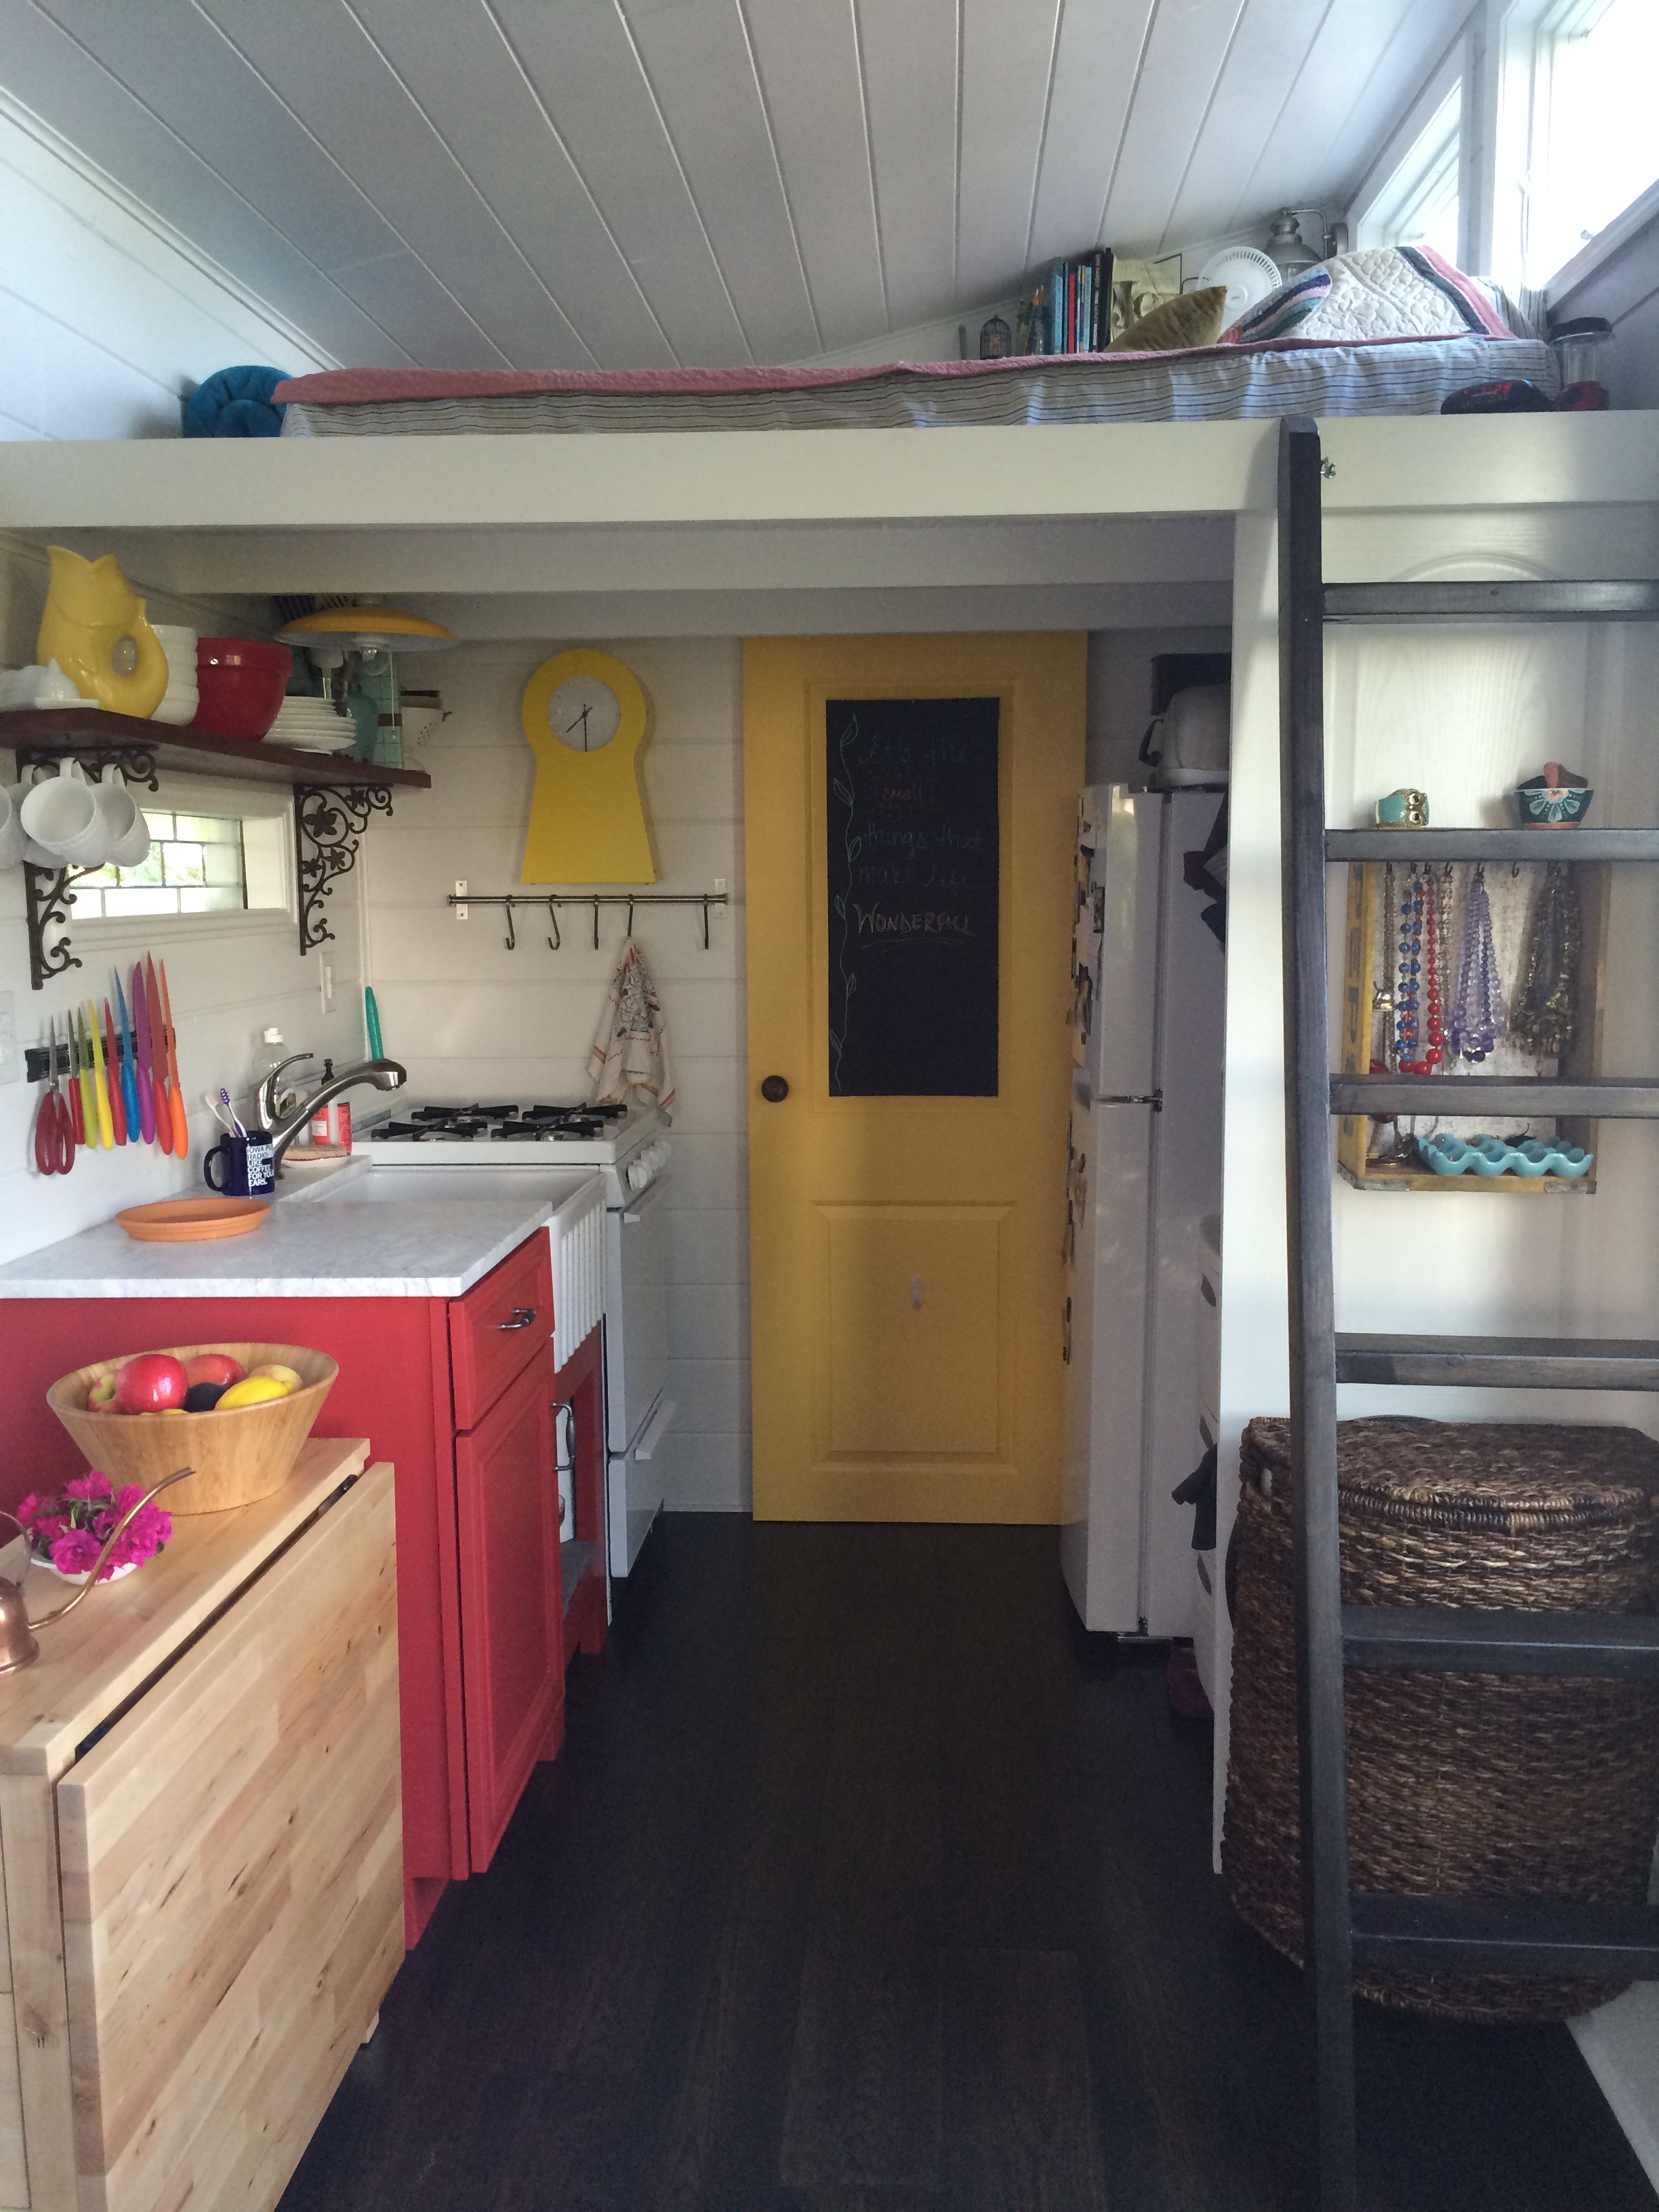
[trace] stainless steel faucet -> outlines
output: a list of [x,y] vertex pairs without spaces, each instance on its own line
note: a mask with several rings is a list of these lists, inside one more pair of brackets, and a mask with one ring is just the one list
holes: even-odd
[[316,1056],[307,1052],[290,1056],[270,1069],[260,1083],[254,1100],[258,1125],[270,1132],[275,1162],[279,1165],[288,1148],[318,1109],[351,1088],[365,1084],[383,1091],[395,1091],[407,1081],[406,1069],[397,1061],[382,1058],[354,1063],[331,1076],[313,1091],[303,1096],[283,1095],[277,1085],[285,1069]]

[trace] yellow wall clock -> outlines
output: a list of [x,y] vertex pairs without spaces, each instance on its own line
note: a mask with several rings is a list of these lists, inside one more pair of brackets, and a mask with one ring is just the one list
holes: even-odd
[[588,647],[556,653],[533,672],[521,701],[521,723],[537,764],[520,881],[533,884],[645,884],[657,881],[639,774],[639,756],[650,728],[650,705],[639,679],[616,657]]

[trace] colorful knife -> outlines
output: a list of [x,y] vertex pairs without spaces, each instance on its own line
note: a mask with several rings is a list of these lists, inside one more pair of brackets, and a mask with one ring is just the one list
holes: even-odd
[[153,1068],[154,1106],[157,1141],[165,1153],[171,1153],[173,1147],[173,1124],[167,1077],[167,1048],[161,1003],[153,957],[145,954],[146,983]]
[[155,1142],[156,1133],[149,1008],[145,995],[143,975],[140,964],[134,963],[131,983],[134,1017],[137,1036],[137,1079],[140,1121],[144,1143]]
[[136,1145],[142,1139],[142,1123],[137,1075],[136,1048],[133,1028],[118,969],[115,979],[118,1006],[121,1019],[123,1051],[120,1069],[128,1141]]
[[65,1017],[68,1042],[68,1077],[66,1091],[74,1141],[77,1148],[85,1145],[87,1139],[84,1114],[84,1099],[80,1077],[80,1039],[72,1017]]
[[88,1000],[87,1009],[87,1020],[93,1066],[92,1076],[95,1102],[99,1145],[101,1149],[111,1149],[114,1146],[112,1112],[106,1079],[101,1033],[99,1026],[95,1005]]
[[104,1001],[104,1027],[106,1062],[113,1139],[116,1146],[124,1147],[128,1140],[122,1072],[113,1019],[109,1001],[106,996]]
[[75,1018],[75,1036],[86,1140],[88,1148],[96,1147],[100,1141],[95,1088],[92,1069],[92,1058],[83,1016],[77,1008]]
[[176,1032],[171,1013],[170,999],[164,960],[160,964],[160,982],[170,1092],[170,1107],[173,1154],[182,1160],[187,1156],[189,1145],[187,1116],[178,1067]]

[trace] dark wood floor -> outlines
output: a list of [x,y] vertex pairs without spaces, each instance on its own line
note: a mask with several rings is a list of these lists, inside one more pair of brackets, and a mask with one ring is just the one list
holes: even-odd
[[[1235,1921],[1210,1869],[1208,1729],[1171,1716],[1158,1654],[1123,1653],[1077,1629],[1060,1584],[1054,1531],[753,1526],[736,1517],[684,1516],[660,1526],[622,1598],[608,1650],[572,1676],[566,1752],[535,1778],[490,1874],[453,1888],[389,1994],[376,2039],[358,2056],[283,2202],[282,2212],[1285,2212],[1303,2202],[1307,2131],[1298,1978]],[[1656,2200],[1564,2029],[1485,2031],[1361,2011],[1365,2212],[1654,2212]]]

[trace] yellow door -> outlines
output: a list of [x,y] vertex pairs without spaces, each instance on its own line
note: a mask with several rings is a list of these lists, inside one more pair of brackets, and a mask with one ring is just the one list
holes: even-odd
[[744,647],[755,1514],[763,1519],[1044,1522],[1059,1520],[1064,1291],[1060,1255],[1071,1054],[1067,1024],[1075,801],[1084,777],[1085,640],[1080,635],[751,640]]

